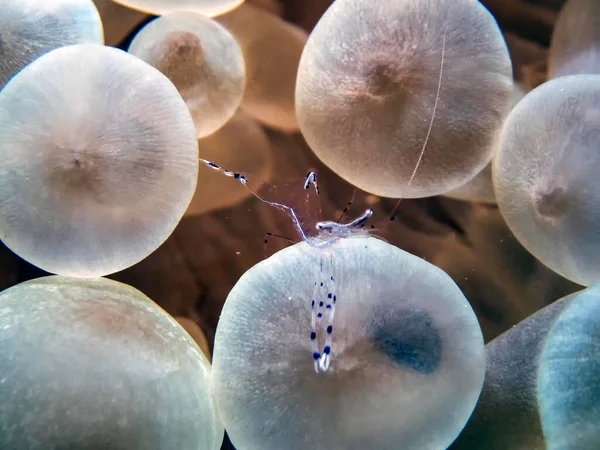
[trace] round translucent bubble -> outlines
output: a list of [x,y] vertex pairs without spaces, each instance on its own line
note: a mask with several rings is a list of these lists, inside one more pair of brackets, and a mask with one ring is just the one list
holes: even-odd
[[597,151],[600,140],[600,75],[573,75],[551,80],[532,91],[513,109],[506,122],[498,151],[494,161],[493,180],[498,204],[507,223],[519,241],[535,256],[554,271],[580,284],[589,285],[600,277],[600,254],[595,247],[600,244],[600,192],[596,187],[597,174],[600,170],[600,156]]
[[211,19],[201,15],[187,12],[181,12],[159,18],[151,22],[138,33],[129,48],[129,52],[157,68],[171,80],[178,89],[189,108],[195,123],[198,137],[207,136],[223,126],[234,114],[241,102],[245,84],[245,72],[244,59],[238,43],[223,26]]
[[92,0],[3,0],[0,4],[0,89],[17,73],[27,65],[42,55],[54,49],[64,46],[78,44],[103,44],[103,29],[99,14]]
[[554,78],[567,75],[585,73],[600,73],[600,2],[596,0],[569,0],[564,6],[559,15],[554,29],[550,48],[548,70],[549,77]]
[[112,0],[115,2],[134,9],[155,15],[166,15],[175,12],[190,12],[199,13],[208,16],[214,16],[220,14],[235,8],[245,0]]
[[23,449],[93,448],[167,450],[219,449],[224,429],[218,420],[210,391],[210,365],[188,334],[165,312],[140,292],[126,285],[106,279],[85,280],[61,277],[45,277],[18,285],[0,293],[0,357],[3,362],[0,395],[0,449]]
[[594,286],[584,291],[576,297],[560,316],[548,336],[539,363],[537,396],[543,432],[548,450],[596,450],[600,441],[600,386],[597,379],[600,369],[600,287]]
[[219,130],[211,135],[199,140],[200,156],[206,160],[213,161],[230,170],[242,170],[249,173],[247,187],[208,168],[201,168],[195,194],[185,214],[187,216],[202,214],[212,210],[231,207],[248,198],[252,195],[248,187],[254,191],[258,190],[263,183],[270,178],[272,167],[272,151],[270,141],[263,128],[253,119],[239,111],[228,123]]
[[[385,242],[369,237],[352,237],[339,240],[327,248],[316,248],[303,242],[278,252],[245,273],[229,294],[218,325],[213,356],[213,388],[219,414],[235,447],[250,450],[327,448],[360,449],[397,449],[400,441],[403,449],[446,448],[459,433],[474,408],[482,386],[485,368],[483,338],[476,317],[460,290],[444,272],[432,265]],[[315,282],[327,282],[337,297],[333,327],[332,361],[328,371],[316,374],[314,367],[310,339],[311,304]]]
[[470,450],[474,449],[499,450],[511,449],[516,450],[544,449],[544,439],[540,422],[537,398],[537,377],[541,354],[550,330],[561,313],[579,293],[575,293],[562,298],[532,315],[486,345],[487,368],[484,386],[479,400],[471,418],[463,431],[452,445],[452,450]]
[[241,106],[256,118],[272,127],[289,131],[298,130],[294,101],[296,78],[299,62],[307,37],[306,32],[263,10],[247,5],[243,5],[233,11],[216,19],[228,28],[238,41],[242,49],[246,63],[246,72],[248,81]]
[[198,171],[197,139],[189,111],[172,83],[157,70],[140,60],[117,49],[95,45],[76,45],[55,50],[41,57],[12,79],[0,93],[0,237],[8,247],[25,259],[47,271],[69,276],[90,277],[111,273],[131,266],[151,253],[168,237],[182,216],[194,193]]
[[[510,106],[512,83],[511,64],[506,46],[496,22],[489,12],[476,0],[380,0],[377,7],[363,0],[337,0],[325,13],[310,36],[300,62],[296,94],[298,122],[307,142],[320,159],[339,175],[351,183],[373,194],[390,197],[421,197],[445,193],[472,178],[491,160],[497,135]],[[422,163],[411,187],[407,186],[426,140],[437,97],[441,71],[441,84],[435,117]]]
[[[465,184],[446,193],[444,195],[448,197],[460,200],[493,204],[496,203],[492,180],[492,165],[491,162],[473,178]],[[511,97],[512,108],[526,95],[527,91],[523,85],[515,83]]]

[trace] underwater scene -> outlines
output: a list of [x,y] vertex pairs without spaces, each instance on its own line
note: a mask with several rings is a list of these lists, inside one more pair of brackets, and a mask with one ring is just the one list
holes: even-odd
[[0,450],[600,450],[600,0],[0,0]]

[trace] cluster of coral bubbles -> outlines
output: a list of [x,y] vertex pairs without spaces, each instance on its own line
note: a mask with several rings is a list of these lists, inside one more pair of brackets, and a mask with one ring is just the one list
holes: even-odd
[[[117,0],[118,4],[159,16],[137,32],[127,52],[105,45],[101,19],[93,0],[0,0],[0,239],[12,252],[53,275],[22,283],[0,292],[0,449],[69,449],[218,450],[225,431],[238,450],[514,448],[600,449],[600,292],[594,286],[600,275],[600,1],[569,0],[559,15],[550,47],[549,80],[516,99],[511,61],[503,34],[489,11],[478,0],[335,0],[310,34],[270,13],[237,0]],[[439,268],[366,232],[310,237],[271,256],[244,273],[228,296],[218,323],[212,363],[192,337],[193,325],[178,322],[138,290],[104,277],[132,266],[150,255],[169,237],[182,218],[233,205],[260,187],[251,183],[275,171],[263,125],[288,132],[299,130],[319,159],[344,180],[369,193],[387,198],[418,198],[445,195],[497,204],[512,233],[535,257],[557,273],[587,288],[548,306],[486,346],[474,308],[452,279]],[[201,158],[261,175],[242,186],[199,164]],[[482,444],[481,429],[494,438]],[[326,366],[313,361],[326,356]],[[518,444],[502,446],[503,438]]]

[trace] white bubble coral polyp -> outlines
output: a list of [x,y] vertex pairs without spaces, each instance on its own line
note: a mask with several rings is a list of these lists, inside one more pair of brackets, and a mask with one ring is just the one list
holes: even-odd
[[[389,197],[423,197],[441,194],[459,186],[479,173],[491,159],[504,118],[509,113],[512,88],[511,62],[502,34],[492,15],[476,0],[336,0],[321,18],[306,43],[298,69],[296,92],[296,111],[301,131],[310,147],[322,161],[344,179],[369,193]],[[420,159],[419,173],[410,184],[411,174]],[[426,151],[421,161],[419,155],[426,142]]]
[[[252,450],[327,448],[332,449],[397,449],[400,442],[403,449],[446,448],[456,437],[472,412],[481,390],[485,369],[483,337],[475,315],[461,291],[443,271],[417,257],[373,237],[354,236],[333,241],[328,246],[318,247],[302,242],[277,253],[245,273],[228,296],[217,329],[213,359],[213,386],[218,410],[232,441],[237,448]],[[331,332],[331,363],[328,370],[315,373],[311,330],[311,305],[313,300],[323,318],[317,320],[317,339],[321,348],[326,335]],[[328,324],[328,306],[336,302],[332,331]]]
[[91,277],[105,275],[127,268],[149,255],[169,236],[182,216],[194,193],[198,171],[198,148],[194,125],[187,106],[171,82],[160,72],[144,62],[120,50],[96,45],[75,45],[54,50],[38,59],[13,78],[0,93],[0,237],[6,245],[23,258],[49,272],[76,277]]

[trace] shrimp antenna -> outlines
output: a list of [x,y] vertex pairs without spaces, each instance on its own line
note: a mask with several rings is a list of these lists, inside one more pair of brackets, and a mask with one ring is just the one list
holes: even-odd
[[320,194],[319,188],[317,183],[316,172],[312,171],[309,171],[306,176],[306,178],[304,184],[304,189],[307,190],[309,189],[311,184],[313,186],[317,195],[321,195]]
[[[411,186],[413,181],[422,162],[424,155],[431,133],[436,113],[441,90],[445,55],[446,34],[446,30],[444,30],[442,41],[442,51],[438,84],[437,91],[432,114],[425,140],[422,147],[419,157],[407,184],[407,189]],[[395,219],[394,214],[403,198],[404,197],[400,197],[392,210],[390,217],[392,221]]]
[[284,211],[287,212],[292,219],[296,230],[301,236],[303,240],[307,241],[308,238],[301,226],[300,221],[296,213],[292,207],[276,202],[270,201],[260,196],[260,195],[245,184],[248,190],[260,201],[264,203]]
[[[291,207],[284,204],[268,200],[259,195],[259,194],[248,186],[248,180],[245,174],[228,170],[213,162],[200,158],[199,161],[208,167],[219,172],[224,175],[235,179],[243,185],[260,201],[283,211],[287,213],[292,219],[296,230],[305,242],[309,239],[301,226],[300,221],[294,209]],[[307,175],[304,184],[304,189],[309,189],[312,184],[318,196],[319,194],[319,190],[317,182],[316,173],[313,171],[309,171]]]
[[337,221],[339,223],[341,223],[342,220],[355,200],[357,189],[355,188],[354,187],[352,196],[350,200],[346,206],[343,210],[340,216]]

